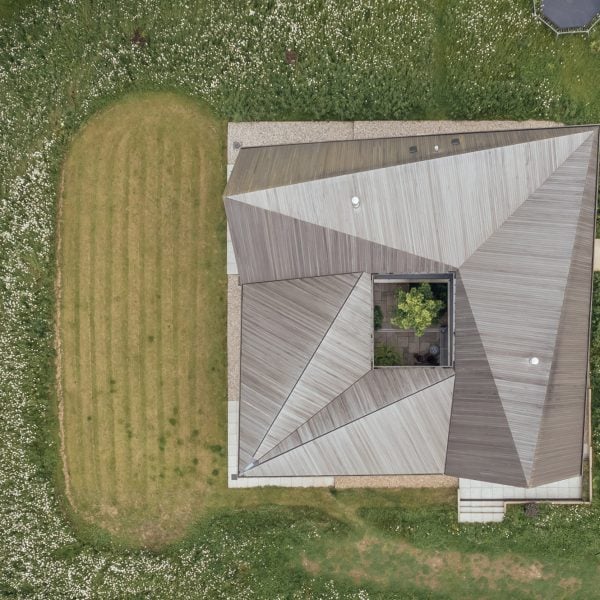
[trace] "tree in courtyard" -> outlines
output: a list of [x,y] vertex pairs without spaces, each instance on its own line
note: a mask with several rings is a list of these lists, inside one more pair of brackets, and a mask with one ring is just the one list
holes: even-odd
[[430,283],[422,283],[417,286],[412,288],[407,292],[403,290],[399,290],[397,294],[397,308],[395,316],[391,318],[392,324],[402,329],[414,329],[416,337],[420,337],[424,334],[426,329],[436,320],[440,312],[444,307],[444,302],[434,298]]

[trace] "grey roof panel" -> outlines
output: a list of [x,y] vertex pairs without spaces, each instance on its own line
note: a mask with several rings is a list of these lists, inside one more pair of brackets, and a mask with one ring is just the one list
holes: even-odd
[[450,271],[450,266],[325,228],[252,206],[226,199],[225,204],[230,225],[231,235],[240,258],[238,266],[241,283],[268,281],[319,276],[349,272],[388,273],[442,273]]
[[492,148],[545,139],[585,131],[585,127],[555,127],[534,129],[413,136],[379,139],[364,139],[241,148],[224,195],[230,196],[265,189],[331,177],[368,170],[376,169]]
[[[379,169],[230,196],[233,201],[248,204],[435,261],[459,267],[589,136],[590,132],[581,132],[547,139]],[[352,208],[352,196],[360,197],[360,208]],[[236,239],[232,237],[237,256]]]
[[506,416],[496,386],[460,274],[456,280],[455,324],[455,383],[449,434],[445,473],[454,476],[478,480],[497,482],[521,487],[527,484]]
[[247,472],[246,476],[321,475],[380,475],[404,473],[410,474],[443,473],[454,378],[450,377],[422,391],[365,416],[314,440],[259,464]]
[[318,278],[290,280],[282,282],[247,285],[243,287],[242,301],[241,346],[240,433],[240,463],[251,458],[283,403],[294,387],[333,321],[357,282],[358,275],[346,274]]
[[584,428],[589,339],[589,322],[592,287],[592,268],[594,236],[598,136],[596,132],[593,142],[594,146],[586,177],[586,183],[569,273],[552,364],[552,368],[537,445],[531,485],[540,485],[569,477],[581,471],[582,449],[582,433]]
[[372,361],[372,341],[371,336],[373,324],[372,293],[371,279],[369,275],[363,274],[345,301],[294,387],[287,397],[255,454],[256,457],[261,457],[304,422],[371,369]]
[[[579,147],[506,221],[475,253],[459,270],[486,355],[527,479],[531,476],[538,434],[544,407],[561,313],[592,145],[591,138]],[[534,355],[541,362],[534,366],[528,362]]]
[[443,367],[404,367],[392,368],[379,368],[371,370],[350,387],[317,412],[262,458],[268,459],[326,434],[351,422],[362,418],[386,406],[422,391],[454,375],[454,369]]

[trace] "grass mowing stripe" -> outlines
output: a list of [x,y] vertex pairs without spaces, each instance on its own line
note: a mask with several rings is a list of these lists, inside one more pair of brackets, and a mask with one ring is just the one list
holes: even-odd
[[[197,334],[198,328],[198,316],[196,312],[196,289],[199,270],[196,253],[188,255],[188,259],[191,263],[188,269],[188,284],[181,287],[179,311],[190,316],[193,345],[180,362],[179,377],[183,383],[184,395],[187,401],[182,403],[180,410],[180,418],[185,429],[182,433],[186,442],[185,447],[185,467],[193,474],[198,472],[194,459],[198,460],[198,438],[193,435],[193,431],[198,429],[198,413],[200,402],[196,383],[198,369],[203,358],[202,353],[203,346]],[[198,234],[197,219],[200,197],[198,183],[198,175],[205,165],[200,161],[197,146],[202,133],[195,128],[185,137],[185,152],[182,148],[180,161],[181,165],[179,200],[182,212],[191,213],[192,218],[179,220],[179,228],[182,234],[182,243],[189,247],[200,246],[196,240]]]
[[[87,415],[84,414],[82,403],[70,400],[78,393],[81,369],[80,352],[80,289],[79,282],[80,260],[80,213],[73,205],[82,197],[83,181],[83,167],[80,162],[73,168],[65,169],[63,183],[62,212],[62,221],[59,225],[62,243],[59,261],[62,277],[61,303],[59,307],[61,314],[61,338],[73,340],[74,344],[73,351],[66,351],[62,347],[62,357],[63,371],[62,376],[64,429],[72,433],[64,439],[66,455],[72,458],[73,452],[69,452],[69,448],[75,443],[82,447],[81,438],[85,435]],[[88,474],[85,460],[80,460],[78,474],[84,481]],[[67,461],[67,475],[71,468]]]
[[133,150],[130,132],[124,129],[123,134],[125,143],[121,160],[122,175],[119,180],[121,184],[113,199],[113,204],[118,223],[116,230],[117,251],[114,266],[113,296],[112,301],[113,350],[112,367],[115,382],[113,395],[116,406],[115,414],[118,415],[116,427],[124,432],[119,446],[115,435],[116,476],[117,503],[121,506],[127,505],[129,498],[128,489],[132,475],[132,464],[131,441],[133,434],[131,419],[128,384],[129,380],[129,360],[122,358],[127,357],[128,329],[128,313],[127,308],[129,263],[128,262],[128,245],[129,183],[131,176],[131,155]]
[[[93,364],[93,316],[91,304],[92,296],[92,274],[95,255],[95,247],[93,241],[93,227],[92,216],[89,206],[94,200],[95,190],[93,184],[84,197],[80,198],[78,203],[82,205],[79,239],[80,247],[79,284],[81,292],[80,303],[81,318],[80,323],[80,339],[82,394],[80,398],[73,399],[81,402],[91,419],[86,419],[86,436],[81,440],[83,453],[71,455],[71,460],[78,462],[81,457],[88,461],[87,466],[88,479],[87,486],[82,488],[88,494],[82,499],[87,510],[94,510],[89,493],[89,489],[96,485],[100,490],[102,483],[98,480],[99,468],[99,462],[96,424],[98,415],[97,411],[95,378]],[[92,161],[85,163],[84,181],[93,180],[94,166],[99,156],[99,146],[91,150]]]
[[181,388],[178,367],[179,357],[178,330],[181,322],[178,318],[177,299],[181,293],[178,285],[179,281],[178,274],[182,272],[187,275],[186,249],[182,244],[183,240],[178,226],[180,219],[179,209],[187,208],[178,205],[177,200],[178,189],[180,189],[178,178],[181,172],[176,150],[179,146],[180,140],[172,139],[169,147],[168,170],[169,175],[164,195],[164,199],[167,209],[172,211],[172,216],[169,222],[170,239],[169,250],[171,284],[170,289],[166,290],[169,298],[170,318],[172,325],[170,332],[170,372],[172,393],[169,397],[170,424],[172,424],[173,440],[172,453],[173,453],[175,485],[179,487],[180,482],[176,479],[182,475],[182,462],[181,453],[182,439],[180,435],[185,425],[179,414]]
[[127,267],[128,271],[127,280],[128,284],[127,297],[127,343],[126,354],[122,358],[129,363],[128,396],[133,404],[131,420],[135,443],[132,447],[132,470],[131,487],[137,491],[136,503],[141,506],[145,501],[145,472],[144,433],[145,416],[140,403],[142,392],[139,346],[137,337],[141,328],[140,301],[142,268],[140,263],[142,259],[139,236],[139,228],[141,217],[140,196],[144,196],[145,180],[142,176],[142,156],[140,144],[144,141],[137,130],[132,127],[132,136],[134,144],[131,155],[132,174],[127,201],[128,229]]
[[158,469],[157,478],[165,486],[166,469],[165,452],[169,452],[163,403],[163,394],[166,378],[164,363],[164,335],[163,326],[164,314],[162,309],[165,292],[163,288],[164,258],[164,242],[165,236],[162,225],[164,219],[168,223],[169,215],[163,213],[163,207],[165,164],[164,131],[155,125],[155,132],[159,154],[156,163],[161,165],[161,169],[156,171],[156,192],[155,205],[157,233],[158,245],[155,252],[155,271],[157,276],[155,287],[152,293],[156,294],[155,298],[154,319],[156,323],[156,339],[155,343],[156,357],[156,365],[154,371],[156,379],[154,387],[157,419],[157,431],[152,440],[155,450],[158,445],[157,462]]
[[[73,287],[74,316],[72,333],[74,344],[73,362],[75,369],[72,380],[63,381],[65,425],[65,449],[67,457],[67,468],[71,480],[79,478],[87,483],[90,477],[90,466],[85,453],[92,450],[84,445],[83,438],[87,438],[89,425],[86,407],[83,401],[78,397],[83,379],[84,367],[81,342],[83,324],[81,307],[82,303],[80,274],[82,270],[81,233],[83,226],[83,215],[74,207],[80,200],[82,187],[84,166],[80,164],[69,171],[73,173],[72,194],[64,193],[63,224],[63,256],[61,260],[63,267],[63,301],[64,311],[68,314],[69,310],[66,306],[68,295],[67,287]],[[63,343],[63,354],[65,363],[69,363],[72,353]],[[72,485],[72,497],[77,501],[77,495],[85,486]],[[68,319],[63,319],[63,338],[68,338],[68,331],[64,327]],[[64,185],[68,186],[71,178],[65,177]],[[79,425],[75,427],[78,415],[80,420]],[[69,428],[71,417],[73,428]],[[73,240],[72,246],[68,240]]]
[[[174,164],[174,184],[172,205],[175,213],[174,226],[177,233],[177,260],[184,268],[175,270],[175,288],[177,292],[174,298],[175,311],[179,315],[187,315],[189,321],[194,318],[188,300],[191,288],[190,284],[194,270],[193,258],[187,250],[195,243],[190,235],[191,225],[190,219],[183,219],[182,215],[188,215],[193,205],[191,196],[189,192],[190,180],[193,176],[190,167],[190,158],[188,150],[192,143],[190,131],[185,137],[178,139],[173,152]],[[179,468],[190,473],[194,466],[192,462],[193,452],[190,441],[190,414],[193,401],[190,391],[187,369],[188,356],[197,354],[197,339],[192,337],[190,346],[178,359],[176,364],[178,387],[177,402],[176,406],[179,436],[183,441],[179,449]],[[184,347],[180,342],[187,334],[178,327],[175,333],[175,348]],[[187,483],[187,479],[183,478],[183,484]],[[193,128],[195,135],[199,133]]]
[[138,124],[137,132],[141,141],[140,152],[140,166],[139,175],[140,185],[140,195],[137,201],[138,216],[137,229],[138,238],[139,276],[138,296],[139,326],[134,333],[136,339],[135,346],[138,363],[139,392],[141,423],[140,438],[143,442],[142,449],[141,481],[144,481],[139,490],[141,498],[145,508],[148,500],[149,458],[148,450],[147,379],[147,365],[144,352],[143,341],[143,336],[147,328],[146,313],[147,299],[145,295],[146,269],[145,247],[146,243],[146,204],[149,193],[152,189],[148,190],[148,151],[153,148],[152,144],[147,144],[146,136],[147,132]]
[[111,508],[118,505],[118,481],[120,473],[117,463],[117,446],[121,446],[121,432],[119,428],[115,398],[117,381],[115,370],[119,367],[114,359],[113,348],[117,341],[119,335],[114,293],[116,289],[114,285],[120,276],[119,259],[121,211],[115,205],[115,198],[122,197],[123,177],[122,168],[125,148],[127,148],[127,139],[119,127],[117,145],[109,149],[110,161],[109,161],[104,208],[107,217],[104,238],[106,245],[106,266],[104,286],[104,310],[106,317],[105,356],[107,365],[108,377],[104,383],[106,391],[107,419],[107,432],[110,437],[110,453],[111,481],[110,500]]
[[111,367],[111,350],[110,277],[112,266],[113,243],[110,204],[120,142],[120,131],[111,129],[105,133],[103,140],[102,159],[96,168],[99,181],[103,183],[97,186],[98,200],[94,207],[95,240],[98,259],[94,265],[94,281],[93,308],[96,327],[97,349],[94,364],[97,372],[98,392],[98,420],[96,424],[100,449],[103,486],[101,493],[101,510],[112,510],[115,504],[114,435],[114,416],[110,391]]
[[94,384],[97,415],[95,427],[99,459],[97,500],[100,512],[105,513],[113,510],[115,485],[113,456],[114,438],[113,415],[109,390],[110,370],[110,302],[106,287],[111,268],[112,256],[112,246],[109,203],[111,194],[110,187],[115,178],[115,167],[117,163],[117,146],[121,136],[119,128],[111,127],[103,130],[103,137],[99,146],[100,156],[95,164],[94,196],[95,200],[89,208],[93,218],[93,244],[96,260],[92,263],[93,289],[90,301],[93,324],[93,356]]
[[[191,396],[194,400],[194,404],[192,408],[193,422],[192,434],[197,460],[202,454],[201,440],[206,440],[205,435],[199,436],[199,432],[205,433],[207,429],[204,423],[203,406],[204,390],[200,384],[199,374],[202,368],[203,358],[200,351],[203,346],[199,346],[198,352],[190,355],[188,362],[188,369],[190,370]],[[203,202],[201,189],[207,167],[202,147],[197,139],[192,145],[192,166],[195,166],[195,175],[191,179],[190,195],[193,202],[193,226],[198,232],[203,233],[203,227],[201,206]],[[203,304],[201,300],[202,295],[201,266],[203,251],[203,246],[201,242],[196,244],[196,250],[194,258],[193,279],[190,287],[192,296],[191,311],[194,326],[192,333],[194,340],[202,340],[202,316]]]
[[107,272],[110,268],[110,254],[112,246],[108,228],[109,213],[107,203],[107,185],[114,177],[115,153],[115,145],[121,135],[117,127],[102,128],[102,137],[98,144],[99,155],[93,164],[94,178],[90,181],[93,191],[90,204],[87,208],[92,216],[92,226],[90,232],[90,246],[94,253],[91,262],[90,296],[89,300],[90,308],[92,372],[93,392],[92,399],[96,416],[93,430],[95,443],[97,490],[95,494],[90,494],[90,504],[96,503],[97,509],[103,514],[112,509],[112,498],[114,490],[114,470],[111,463],[113,442],[112,413],[110,409],[107,386],[109,378],[109,368],[106,339],[110,331],[108,322],[109,316],[105,285]]

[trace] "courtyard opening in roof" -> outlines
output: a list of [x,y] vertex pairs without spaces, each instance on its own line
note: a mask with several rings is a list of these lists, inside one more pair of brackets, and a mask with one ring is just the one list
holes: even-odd
[[374,332],[374,367],[452,366],[453,330],[453,273],[441,274],[397,275],[373,275]]

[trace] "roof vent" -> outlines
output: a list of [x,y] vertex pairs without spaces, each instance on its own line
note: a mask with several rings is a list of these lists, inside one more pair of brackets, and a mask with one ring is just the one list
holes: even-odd
[[409,151],[412,155],[413,154],[417,153],[417,146],[415,145],[409,147]]
[[529,358],[529,363],[534,366],[539,364],[539,362],[540,362],[538,357],[532,356],[534,357]]
[[459,138],[454,138],[451,140],[451,144],[454,145],[460,145],[460,141]]
[[355,196],[354,195],[351,199],[352,207],[355,209],[359,208],[360,204],[360,200],[359,197]]

